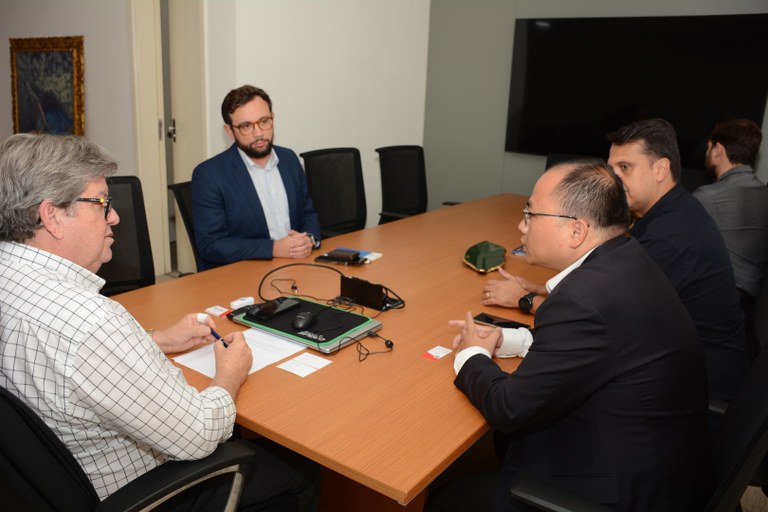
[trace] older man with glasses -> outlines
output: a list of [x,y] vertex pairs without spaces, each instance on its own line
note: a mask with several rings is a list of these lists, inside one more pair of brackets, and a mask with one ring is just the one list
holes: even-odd
[[196,241],[201,259],[202,270],[246,259],[305,258],[320,244],[320,224],[309,194],[305,176],[297,155],[289,149],[274,145],[274,116],[271,99],[261,88],[245,85],[229,92],[222,103],[221,110],[226,133],[234,141],[230,148],[197,166],[192,176],[192,207]]

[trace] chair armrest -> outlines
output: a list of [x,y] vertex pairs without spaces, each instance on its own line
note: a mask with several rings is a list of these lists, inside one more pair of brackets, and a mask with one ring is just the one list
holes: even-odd
[[249,469],[247,465],[252,462],[256,452],[243,441],[233,441],[221,444],[211,455],[203,459],[191,461],[169,461],[137,478],[121,488],[99,504],[95,510],[99,511],[128,512],[141,510],[165,496],[170,495],[196,481],[214,475],[218,472],[234,466],[241,465],[241,472],[247,473]]
[[721,400],[714,399],[710,399],[708,407],[709,413],[721,417],[724,415],[728,407],[729,403],[725,401]]
[[527,504],[544,511],[557,512],[609,512],[609,509],[551,485],[542,481],[527,477],[521,477],[512,486],[511,493],[514,500]]

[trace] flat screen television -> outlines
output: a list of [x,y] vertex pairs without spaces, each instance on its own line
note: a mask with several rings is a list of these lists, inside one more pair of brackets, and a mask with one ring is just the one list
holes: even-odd
[[671,122],[676,129],[684,167],[702,168],[708,135],[717,121],[735,118],[750,118],[762,127],[768,92],[768,14],[746,15],[603,18],[517,19],[515,28],[506,140],[506,151],[542,155],[565,153],[607,157],[609,146],[604,136],[627,123],[644,118],[661,117]]

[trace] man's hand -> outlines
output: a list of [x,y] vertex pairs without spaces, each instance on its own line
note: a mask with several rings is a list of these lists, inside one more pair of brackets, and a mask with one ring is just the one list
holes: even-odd
[[[184,316],[179,322],[165,329],[154,331],[151,336],[155,342],[164,353],[173,353],[182,352],[204,343],[214,341],[211,330],[215,328],[215,324],[209,315],[200,315],[193,313]],[[205,322],[198,321],[203,317]]]
[[481,304],[486,305],[496,305],[513,308],[517,308],[519,299],[523,296],[531,292],[544,296],[548,294],[543,284],[533,282],[520,276],[515,276],[499,268],[498,270],[503,279],[501,280],[487,280],[484,286]]
[[304,258],[309,256],[312,250],[312,242],[308,234],[304,233],[300,233],[293,230],[290,230],[287,236],[282,239],[274,241],[273,246],[273,256],[283,258]]
[[245,340],[242,332],[234,332],[223,337],[229,346],[225,347],[221,342],[214,343],[214,352],[216,360],[216,374],[209,386],[216,386],[221,387],[228,391],[234,400],[238,392],[240,387],[248,375],[252,362],[252,352]]
[[478,325],[474,322],[471,312],[468,312],[465,320],[450,320],[448,324],[457,327],[461,327],[461,332],[453,339],[453,347],[457,352],[465,348],[472,346],[480,346],[486,349],[492,356],[503,341],[501,329],[494,327]]

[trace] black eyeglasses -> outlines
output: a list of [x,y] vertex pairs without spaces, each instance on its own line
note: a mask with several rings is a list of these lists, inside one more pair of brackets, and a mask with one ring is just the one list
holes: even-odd
[[247,135],[253,132],[254,128],[258,125],[261,130],[266,130],[272,127],[273,123],[273,116],[266,116],[254,122],[244,122],[237,125],[229,125],[238,129],[242,135]]
[[554,217],[561,218],[565,218],[574,220],[578,220],[577,217],[569,215],[557,214],[544,213],[532,212],[529,209],[526,205],[523,209],[523,213],[525,225],[529,225],[528,224],[531,217],[540,216]]
[[111,196],[104,198],[80,198],[76,199],[76,202],[80,202],[99,203],[103,205],[104,211],[104,215],[105,219],[107,219],[111,210],[111,203],[113,199]]

